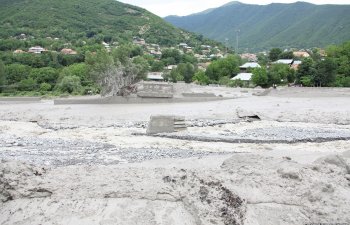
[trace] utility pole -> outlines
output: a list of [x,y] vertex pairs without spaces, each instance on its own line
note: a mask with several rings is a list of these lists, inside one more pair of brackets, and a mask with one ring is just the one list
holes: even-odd
[[227,38],[225,38],[225,55],[227,55],[228,51],[228,43],[229,39]]
[[240,29],[236,29],[236,54],[238,54],[239,48],[239,37]]

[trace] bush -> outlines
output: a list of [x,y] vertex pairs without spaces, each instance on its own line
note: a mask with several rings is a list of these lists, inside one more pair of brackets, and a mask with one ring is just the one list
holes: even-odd
[[209,84],[210,81],[208,76],[206,75],[204,71],[199,71],[193,76],[192,80],[195,81],[196,81],[201,85],[205,85]]
[[228,85],[228,86],[233,87],[244,87],[245,86],[244,81],[243,81],[239,79],[237,80],[231,80]]
[[76,76],[65,76],[57,86],[57,89],[62,92],[72,93],[76,93],[80,92],[82,87],[80,82],[80,78]]
[[230,81],[231,81],[229,77],[223,76],[225,77],[221,77],[219,80],[219,84],[222,85],[229,85]]
[[42,83],[40,86],[40,91],[42,92],[46,92],[51,90],[52,88],[52,86],[50,84],[46,83]]
[[314,83],[312,78],[309,76],[304,76],[300,78],[300,81],[303,86],[309,87],[313,86],[313,82]]
[[37,84],[35,80],[31,78],[27,79],[25,79],[20,81],[18,87],[19,90],[22,91],[32,91],[36,90],[37,86]]
[[350,77],[340,77],[340,76],[336,78],[335,85],[337,87],[350,87]]

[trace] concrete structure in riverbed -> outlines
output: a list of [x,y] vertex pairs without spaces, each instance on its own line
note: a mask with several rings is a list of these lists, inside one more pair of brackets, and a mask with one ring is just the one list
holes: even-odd
[[147,134],[169,133],[180,131],[182,130],[186,130],[185,118],[184,117],[170,116],[151,116],[147,131]]
[[145,83],[140,83],[140,85],[138,87],[137,96],[143,98],[173,98],[174,92],[173,84],[168,83],[150,82],[143,82]]

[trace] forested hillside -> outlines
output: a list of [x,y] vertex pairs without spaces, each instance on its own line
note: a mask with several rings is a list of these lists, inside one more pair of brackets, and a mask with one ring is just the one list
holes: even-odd
[[[110,94],[111,89],[106,88],[106,81],[111,86],[120,88],[121,82],[115,83],[117,78],[124,79],[131,83],[141,79],[145,79],[148,71],[161,71],[169,64],[179,65],[179,70],[185,68],[193,73],[197,60],[192,53],[201,52],[201,46],[211,45],[214,49],[207,54],[220,53],[219,48],[223,49],[223,45],[215,41],[203,38],[203,36],[184,31],[166,22],[161,18],[141,8],[111,0],[0,0],[0,95],[49,95],[74,94],[94,94],[101,93]],[[180,52],[179,43],[186,43],[189,52]],[[184,76],[179,75],[179,79],[185,79]],[[119,94],[114,90],[114,94]]]
[[315,5],[303,2],[299,2],[291,4],[282,4],[276,3],[268,5],[252,5],[235,2],[218,8],[209,10],[205,12],[182,17],[172,16],[164,18],[169,22],[178,27],[201,34],[207,37],[223,42],[228,38],[228,43],[235,48],[237,31],[239,30],[239,47],[241,51],[247,50],[261,50],[275,47],[286,48],[301,48],[324,47],[331,44],[340,44],[350,39],[350,5]]
[[70,41],[80,40],[86,38],[94,38],[100,41],[104,41],[108,42],[113,41],[124,42],[131,41],[133,36],[140,36],[150,43],[155,43],[169,46],[177,44],[182,41],[194,42],[197,36],[181,30],[174,27],[155,15],[141,8],[111,0],[59,0],[0,0],[0,38],[5,39],[19,35],[23,33],[37,38],[35,39],[48,37],[64,39]]

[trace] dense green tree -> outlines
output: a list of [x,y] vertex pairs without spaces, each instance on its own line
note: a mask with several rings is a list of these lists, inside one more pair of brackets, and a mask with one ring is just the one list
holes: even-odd
[[300,78],[300,82],[303,86],[308,87],[312,87],[314,84],[313,77],[309,76],[303,76]]
[[37,89],[38,88],[38,84],[37,83],[34,79],[30,78],[26,79],[24,79],[20,81],[18,85],[18,89],[21,91],[33,91]]
[[39,84],[44,83],[48,83],[52,85],[55,85],[56,82],[59,74],[59,71],[53,68],[49,67],[45,67],[41,68],[38,68],[32,69],[28,77],[34,80]]
[[296,79],[297,83],[300,83],[301,78],[304,77],[314,77],[314,76],[316,72],[314,63],[313,59],[309,58],[304,58],[299,66],[298,70],[296,74]]
[[137,80],[146,79],[147,75],[148,70],[149,72],[150,67],[148,61],[144,58],[140,56],[136,56],[138,57],[134,57],[132,62],[137,68]]
[[79,77],[80,80],[82,85],[86,86],[87,85],[91,85],[93,81],[94,80],[90,79],[88,66],[84,63],[80,63],[78,64],[74,64],[64,68],[61,72],[60,75],[60,80],[67,76],[71,76],[70,77],[74,76]]
[[166,49],[162,51],[162,54],[161,59],[164,60],[168,59],[169,58],[173,58],[175,63],[173,64],[179,64],[182,58],[180,51],[176,49]]
[[269,67],[268,75],[269,83],[272,84],[285,84],[288,82],[294,82],[295,78],[294,74],[294,70],[289,67],[288,65],[282,64],[272,64],[270,68]]
[[324,60],[321,60],[317,62],[315,66],[316,70],[316,72],[314,75],[314,81],[316,86],[331,86],[335,80],[336,78],[336,73],[337,65],[333,59],[329,58],[325,58]]
[[240,58],[236,56],[232,55],[230,55],[227,57],[222,59],[216,60],[209,65],[206,71],[206,75],[208,76],[210,80],[215,81],[219,81],[221,77],[231,77],[239,72]]
[[41,83],[40,86],[40,91],[45,92],[50,91],[52,89],[52,85],[47,83]]
[[285,51],[287,52],[282,52],[279,56],[280,59],[293,59],[294,57],[293,52],[291,51]]
[[193,65],[190,63],[180,63],[175,70],[177,70],[179,74],[183,77],[183,79],[186,83],[190,83],[192,82],[192,78],[195,73],[195,69]]
[[261,68],[257,68],[252,71],[253,75],[252,78],[252,82],[256,85],[263,87],[268,87],[269,85],[268,75],[267,72],[266,68],[262,67]]
[[170,72],[170,76],[169,74],[170,78],[169,78],[172,82],[176,83],[178,81],[183,81],[184,77],[180,74],[179,70],[175,69],[174,69]]
[[77,76],[65,76],[61,81],[61,82],[56,85],[56,89],[62,92],[71,93],[78,93],[81,91],[81,87],[80,78]]
[[5,66],[5,65],[0,59],[0,92],[2,92],[5,86],[6,82]]
[[19,64],[10,64],[5,67],[5,71],[6,75],[7,84],[14,84],[21,81],[22,80],[27,79],[30,73],[31,69],[31,67]]
[[151,71],[154,72],[160,72],[164,70],[164,66],[165,66],[163,62],[164,61],[159,61],[155,60],[151,66]]
[[124,64],[131,58],[142,55],[143,53],[142,49],[138,46],[133,45],[129,44],[124,44],[126,45],[122,45],[115,49],[113,49],[112,53],[114,60],[114,61],[118,61]]
[[209,84],[210,81],[208,76],[206,75],[204,71],[200,70],[198,71],[196,72],[198,73],[195,73],[192,79],[195,82],[197,82],[202,85],[206,85]]
[[279,48],[275,48],[271,49],[269,53],[269,57],[270,61],[274,62],[275,61],[279,59],[280,55],[282,52],[283,51]]
[[266,66],[268,64],[269,58],[265,55],[261,53],[260,52],[257,56],[258,60],[258,63],[262,66]]
[[98,51],[95,53],[87,53],[85,59],[85,63],[88,65],[89,69],[89,74],[92,80],[94,80],[97,84],[100,78],[100,74],[102,74],[109,70],[110,67],[114,65],[114,60],[112,56],[108,54],[109,53],[105,50],[100,50],[102,51]]
[[194,64],[198,62],[196,56],[195,58],[193,54],[183,54],[182,57],[181,62],[184,63],[189,63]]

